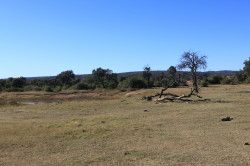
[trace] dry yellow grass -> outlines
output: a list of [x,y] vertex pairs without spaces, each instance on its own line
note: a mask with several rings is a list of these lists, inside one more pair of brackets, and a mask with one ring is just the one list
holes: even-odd
[[[64,98],[56,94],[28,93],[1,94],[0,98],[5,101],[0,107],[0,165],[155,165],[250,165],[250,146],[243,145],[250,140],[250,85],[238,85],[236,86],[215,86],[202,89],[202,95],[217,102],[191,103],[171,103],[158,104],[141,100],[142,95],[154,93],[159,90],[142,90],[128,94],[122,92],[120,98],[117,91],[101,92],[105,95],[83,95],[76,101],[78,95]],[[230,116],[235,119],[230,122],[221,122],[220,118]],[[180,94],[190,90],[182,89],[172,89],[170,90]],[[21,100],[24,104],[16,103]],[[28,101],[37,101],[32,104]],[[144,112],[145,108],[149,112]]]

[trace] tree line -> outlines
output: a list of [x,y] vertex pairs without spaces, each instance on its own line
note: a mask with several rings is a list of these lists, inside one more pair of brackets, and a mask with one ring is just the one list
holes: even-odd
[[[99,88],[108,89],[119,89],[121,90],[136,89],[158,87],[172,87],[185,86],[187,85],[187,81],[191,80],[194,89],[197,93],[199,90],[199,86],[207,87],[210,84],[229,84],[250,83],[250,58],[244,62],[244,68],[232,76],[223,76],[215,75],[213,76],[203,75],[199,73],[199,69],[205,69],[207,65],[206,56],[201,56],[196,52],[190,52],[184,52],[181,58],[180,63],[177,67],[173,66],[169,67],[166,71],[161,73],[157,75],[152,74],[151,68],[148,66],[144,67],[142,74],[138,74],[133,76],[124,76],[113,73],[113,71],[109,69],[98,68],[93,70],[91,75],[86,76],[83,78],[77,77],[72,70],[64,71],[57,75],[56,77],[44,79],[34,79],[30,80],[23,77],[16,78],[12,78],[4,79],[0,80],[0,91],[37,91],[58,92],[64,90],[91,90]],[[184,70],[187,72],[180,72],[180,70]]]

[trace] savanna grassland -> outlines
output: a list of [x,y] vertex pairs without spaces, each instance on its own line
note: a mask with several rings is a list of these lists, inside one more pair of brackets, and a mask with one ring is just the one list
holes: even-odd
[[[222,86],[213,86],[201,89],[201,95],[211,101],[192,103],[181,102],[183,103],[170,102],[158,104],[152,101],[141,100],[142,96],[158,92],[160,89],[141,90],[130,92],[126,92],[102,90],[58,93],[29,92],[9,93],[0,93],[0,165],[154,165],[250,165],[250,146],[244,144],[250,141],[250,85],[224,85]],[[179,94],[191,91],[186,88],[178,88],[169,90]],[[232,121],[223,123],[220,119],[227,116],[234,117]]]

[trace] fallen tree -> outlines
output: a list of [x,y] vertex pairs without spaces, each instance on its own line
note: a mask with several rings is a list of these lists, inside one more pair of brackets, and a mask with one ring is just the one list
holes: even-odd
[[[185,102],[194,102],[198,101],[196,102],[203,101],[208,101],[208,99],[202,99],[202,97],[195,92],[195,89],[191,89],[190,93],[185,95],[186,94],[181,95],[173,94],[174,93],[164,92],[168,90],[168,88],[165,88],[161,90],[161,92],[151,96],[146,96],[142,98],[148,101],[150,101],[154,100],[156,102],[165,102],[169,101],[174,102],[174,101]],[[191,98],[193,96],[197,97],[197,99]]]

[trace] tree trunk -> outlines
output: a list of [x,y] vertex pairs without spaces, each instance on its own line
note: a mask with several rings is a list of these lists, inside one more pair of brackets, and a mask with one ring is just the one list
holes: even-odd
[[192,78],[193,76],[193,87],[195,92],[198,93],[199,93],[198,84],[197,76],[196,72],[194,72]]

